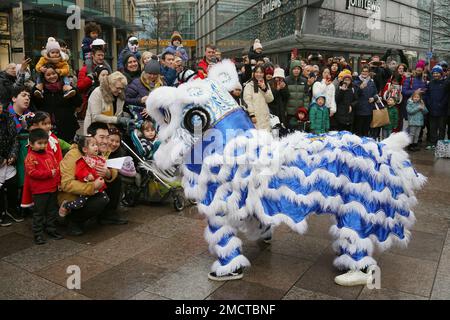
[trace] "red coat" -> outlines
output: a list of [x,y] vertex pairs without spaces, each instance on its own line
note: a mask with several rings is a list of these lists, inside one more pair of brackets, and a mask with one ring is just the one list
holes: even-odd
[[[30,186],[29,177],[25,176],[24,183],[23,187],[21,203],[21,207],[25,208],[33,206],[34,204],[32,197],[31,187]],[[55,148],[52,148],[51,143],[47,143],[47,152],[53,154],[59,166],[59,164],[62,160],[62,151],[57,137],[52,133],[50,135],[51,140],[52,139],[56,142],[55,144]],[[31,150],[28,146],[28,154]]]
[[[39,194],[56,192],[60,183],[61,178],[59,166],[53,154],[46,151],[43,154],[30,150],[25,160],[25,175],[28,177],[31,194]],[[56,170],[53,175],[52,170]]]
[[198,65],[198,75],[200,79],[204,79],[207,77],[208,73],[209,64],[207,62],[205,58],[201,60]]
[[[76,163],[75,176],[76,179],[82,182],[88,182],[87,178],[89,174],[92,174],[95,180],[100,177],[95,169],[95,165],[105,165],[106,161],[102,158],[97,156],[98,157],[83,157],[79,159]],[[106,188],[106,183],[97,191],[101,192],[105,190]],[[90,164],[87,163],[89,162]]]

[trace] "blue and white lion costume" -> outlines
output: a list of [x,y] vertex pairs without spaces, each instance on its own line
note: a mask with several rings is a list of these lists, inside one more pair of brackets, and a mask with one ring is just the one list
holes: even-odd
[[[183,186],[187,197],[197,201],[199,211],[206,216],[208,224],[204,235],[211,251],[217,258],[211,269],[217,280],[229,279],[228,275],[251,264],[241,250],[242,242],[237,235],[238,231],[245,232],[250,239],[267,238],[272,231],[272,227],[283,222],[302,235],[307,229],[307,219],[310,214],[331,214],[336,220],[330,231],[335,238],[334,248],[338,256],[333,263],[338,269],[349,270],[337,283],[345,285],[363,284],[366,274],[359,270],[377,264],[372,255],[376,246],[383,251],[395,244],[405,247],[411,236],[410,231],[415,221],[414,213],[411,209],[417,201],[413,193],[425,183],[426,178],[416,172],[403,149],[410,141],[405,133],[398,133],[379,143],[369,138],[361,138],[348,132],[337,132],[316,136],[298,132],[281,139],[275,138],[268,132],[256,129],[244,110],[236,103],[229,93],[239,80],[233,63],[226,60],[212,68],[207,79],[185,83],[177,88],[163,87],[152,92],[147,101],[147,110],[159,125],[159,139],[163,142],[155,155],[156,165],[163,170],[181,164],[183,173]],[[354,280],[355,271],[364,279]]]

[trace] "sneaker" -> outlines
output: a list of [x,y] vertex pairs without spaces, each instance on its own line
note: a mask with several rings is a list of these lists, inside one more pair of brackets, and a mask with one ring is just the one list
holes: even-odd
[[7,227],[12,225],[12,221],[10,217],[5,214],[0,214],[0,226],[3,227]]
[[38,245],[42,245],[46,244],[46,242],[45,238],[41,235],[37,235],[35,236],[34,237],[34,243]]
[[22,215],[18,210],[14,209],[9,209],[6,211],[6,215],[8,215],[13,221],[18,222],[23,222],[24,220],[23,216]]
[[426,148],[426,150],[434,150],[435,148],[435,146],[433,145],[428,145]]
[[272,240],[272,236],[267,236],[269,237],[263,238],[263,242],[267,244],[271,244]]
[[70,89],[72,90],[69,90],[65,92],[64,93],[64,98],[70,98],[76,95],[76,91],[74,89]]
[[351,270],[346,273],[336,277],[335,278],[334,280],[336,284],[343,286],[352,286],[363,285],[367,285],[368,280],[370,277],[370,275],[360,270]]
[[61,217],[65,217],[70,211],[69,209],[65,208],[65,204],[69,201],[65,200],[64,200],[61,205],[59,209],[59,216]]
[[221,281],[238,280],[243,278],[243,270],[244,269],[240,268],[235,271],[225,275],[221,276],[217,276],[215,272],[212,272],[208,274],[208,278],[211,280],[217,281]]
[[64,239],[64,237],[56,231],[52,231],[54,232],[47,232],[48,237],[54,240],[60,240]]
[[41,99],[45,98],[44,97],[42,91],[38,89],[36,89],[33,94],[34,96],[35,97]]

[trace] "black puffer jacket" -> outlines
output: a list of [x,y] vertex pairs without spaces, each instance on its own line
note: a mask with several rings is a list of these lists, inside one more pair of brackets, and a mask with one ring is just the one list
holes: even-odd
[[275,115],[279,118],[280,122],[286,126],[288,125],[287,120],[287,103],[289,99],[290,95],[287,84],[284,89],[278,90],[276,88],[276,84],[273,78],[270,83],[274,99],[269,105],[269,109],[271,114]]
[[3,105],[3,109],[5,110],[11,101],[13,88],[23,86],[25,81],[25,74],[22,74],[18,77],[14,77],[10,75],[4,71],[0,72],[0,104]]
[[7,112],[2,112],[0,115],[0,166],[4,161],[12,158],[17,159],[18,155],[19,146],[17,138],[17,132],[15,126],[15,124],[13,120]]
[[[358,102],[357,92],[354,88],[352,84],[347,90],[341,90],[339,86],[336,92],[336,100],[337,110],[335,116],[335,120],[339,123],[345,125],[350,125],[353,121],[353,110],[355,110],[355,107]],[[350,113],[350,106],[353,109]],[[342,86],[342,83],[339,85]]]

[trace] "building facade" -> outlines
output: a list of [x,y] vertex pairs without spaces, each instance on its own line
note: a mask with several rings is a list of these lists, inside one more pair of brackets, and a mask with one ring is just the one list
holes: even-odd
[[[356,65],[374,53],[382,54],[388,49],[401,49],[407,52],[412,59],[425,58],[429,50],[431,9],[431,0],[265,0],[243,1],[236,0],[228,1],[200,0],[197,8],[196,32],[198,44],[197,53],[201,55],[207,43],[214,43],[228,56],[238,56],[252,45],[255,38],[260,39],[267,54],[277,63],[286,64],[292,49],[298,49],[302,57],[319,52],[328,56],[343,55]],[[435,28],[433,35],[433,51],[435,56],[445,57],[450,51],[450,35],[443,28]],[[444,6],[445,1],[435,0],[436,8],[433,13],[435,17],[434,21],[439,21],[436,17],[445,18],[448,14],[448,6]]]
[[170,44],[170,41],[173,31],[178,31],[183,38],[183,45],[191,58],[195,55],[196,42],[195,39],[195,13],[197,0],[136,0],[136,18],[135,23],[143,26],[143,30],[139,32],[138,36],[140,40],[140,50],[148,50],[154,53],[158,54],[162,53],[165,47]]
[[[116,66],[118,53],[125,46],[128,35],[140,28],[134,24],[135,16],[135,0],[30,0],[16,1],[2,0],[0,7],[0,17],[9,16],[10,31],[8,40],[2,40],[0,55],[2,65],[12,62],[20,63],[24,55],[33,59],[33,63],[37,62],[49,36],[64,40],[73,53],[70,62],[75,71],[81,67],[82,61],[80,53],[82,40],[84,36],[84,26],[86,21],[95,21],[101,25],[102,29],[101,38],[108,43],[106,57],[112,68]],[[81,19],[79,24],[80,28],[74,27],[69,28],[67,23],[71,16],[79,16]],[[6,53],[4,42],[9,42],[9,52]],[[76,12],[72,6],[77,6]]]

